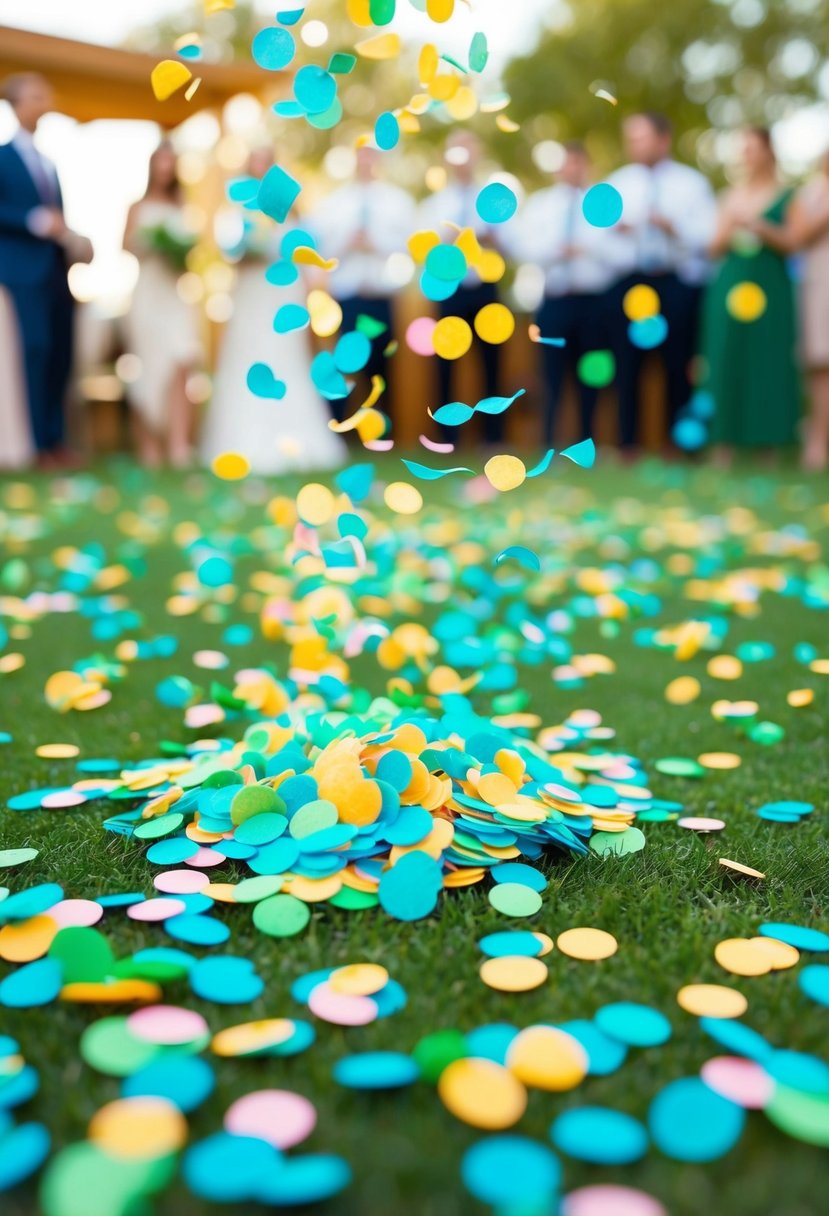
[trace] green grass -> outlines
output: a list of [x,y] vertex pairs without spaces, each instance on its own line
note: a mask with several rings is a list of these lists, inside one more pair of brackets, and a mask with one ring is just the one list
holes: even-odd
[[[333,1215],[401,1213],[447,1216],[478,1210],[459,1184],[459,1157],[480,1134],[454,1120],[425,1083],[397,1095],[361,1096],[334,1086],[329,1073],[340,1054],[373,1048],[409,1049],[431,1029],[507,1020],[519,1025],[589,1016],[609,1000],[642,1000],[668,1013],[675,1035],[664,1048],[631,1053],[620,1071],[561,1096],[535,1092],[517,1130],[543,1139],[555,1115],[574,1104],[609,1104],[644,1118],[651,1098],[668,1080],[692,1073],[719,1050],[675,1004],[675,992],[687,981],[733,982],[750,997],[746,1020],[777,1045],[825,1053],[827,1016],[798,989],[795,970],[752,980],[730,981],[713,961],[713,946],[724,937],[753,935],[766,918],[826,927],[829,857],[824,825],[829,759],[824,680],[793,659],[793,646],[805,640],[829,655],[829,616],[791,596],[765,591],[753,619],[729,613],[728,654],[746,639],[774,642],[776,657],[747,667],[736,685],[705,675],[706,654],[679,665],[669,652],[635,646],[632,633],[643,625],[672,625],[713,608],[685,598],[686,578],[666,573],[665,560],[684,547],[693,562],[710,559],[727,570],[775,565],[792,578],[822,579],[823,551],[775,558],[745,552],[746,543],[767,529],[800,528],[825,547],[829,522],[826,485],[785,472],[766,478],[748,469],[732,475],[650,465],[627,471],[600,466],[589,472],[559,468],[489,508],[463,504],[457,480],[424,487],[430,521],[449,519],[498,548],[521,542],[561,561],[561,582],[529,581],[546,612],[572,599],[579,567],[632,562],[645,551],[663,568],[651,589],[662,601],[655,619],[624,621],[613,638],[598,620],[579,620],[571,637],[575,652],[609,654],[618,670],[569,690],[552,684],[551,662],[519,672],[532,709],[551,725],[578,707],[593,706],[617,732],[616,745],[651,766],[658,757],[737,750],[743,767],[694,782],[652,775],[656,794],[683,800],[690,813],[723,815],[728,825],[721,837],[701,838],[668,824],[646,824],[647,848],[631,858],[546,859],[551,884],[533,926],[553,934],[576,924],[600,925],[618,936],[616,957],[596,966],[551,954],[549,983],[529,995],[510,996],[485,989],[477,975],[479,937],[509,923],[490,908],[483,888],[454,892],[428,921],[403,926],[374,911],[348,914],[323,905],[302,936],[282,943],[253,933],[247,911],[218,909],[234,928],[227,950],[253,958],[267,985],[263,997],[248,1007],[220,1007],[197,1001],[183,983],[168,986],[166,997],[202,1009],[213,1030],[255,1017],[303,1014],[288,995],[291,980],[313,968],[363,959],[381,961],[409,993],[406,1010],[371,1027],[345,1031],[322,1024],[315,1046],[297,1059],[215,1062],[218,1084],[214,1097],[190,1121],[194,1139],[216,1130],[232,1097],[265,1086],[295,1088],[316,1102],[320,1120],[308,1148],[342,1153],[354,1167],[354,1186],[324,1209]],[[143,619],[131,638],[174,632],[181,643],[176,658],[133,663],[106,709],[60,717],[46,706],[42,688],[50,673],[111,645],[93,641],[89,621],[76,613],[33,620],[30,637],[8,643],[27,657],[23,670],[0,679],[0,725],[15,737],[2,751],[2,795],[74,779],[74,764],[39,760],[33,750],[43,741],[77,742],[84,756],[111,755],[127,762],[155,754],[159,739],[189,740],[178,711],[163,708],[154,697],[155,684],[172,673],[210,684],[190,659],[199,647],[221,647],[222,624],[200,615],[174,619],[165,610],[173,578],[191,567],[171,533],[181,519],[251,539],[265,550],[238,557],[237,585],[244,590],[253,571],[279,568],[285,533],[262,534],[263,501],[298,484],[223,486],[204,475],[147,477],[125,464],[95,473],[108,495],[95,497],[90,478],[62,488],[33,477],[30,507],[10,507],[8,478],[0,487],[0,535],[7,555],[27,562],[33,588],[53,589],[59,581],[51,556],[62,545],[101,544],[109,561],[136,558],[136,577],[117,591]],[[592,1181],[619,1181],[652,1191],[674,1216],[811,1216],[821,1210],[829,1174],[821,1150],[788,1139],[753,1112],[740,1145],[723,1160],[704,1167],[671,1162],[653,1149],[641,1165],[616,1170],[564,1162],[566,1188]],[[2,813],[2,847],[33,844],[41,850],[36,862],[0,878],[11,889],[57,880],[72,897],[151,886],[142,848],[100,830],[106,803],[76,812]],[[4,1010],[0,1023],[41,1073],[41,1094],[19,1114],[46,1121],[58,1146],[80,1139],[94,1110],[118,1095],[118,1081],[95,1074],[78,1057],[78,1036],[103,1010],[61,1004],[22,1013]],[[766,749],[712,718],[709,705],[718,697],[757,699],[763,716],[785,726],[784,742]],[[118,954],[168,941],[160,927],[139,927],[116,912],[102,922]],[[816,814],[794,829],[763,823],[752,811],[763,802],[782,797],[814,801]],[[287,648],[260,638],[231,653],[233,669],[268,661],[284,673]],[[704,684],[701,699],[686,707],[667,706],[662,690],[676,674],[696,674]],[[177,1183],[155,1206],[162,1216],[213,1212]],[[708,520],[705,537],[674,532],[661,547],[647,529],[679,517]],[[768,873],[760,886],[731,880],[716,863],[725,854]],[[34,1186],[2,1197],[7,1216],[38,1211]],[[124,510],[157,521],[141,546],[122,532]],[[383,693],[386,675],[365,657],[353,665],[355,681]],[[716,535],[715,523],[736,506],[754,514],[744,527]],[[816,689],[813,707],[791,710],[785,693],[805,685]],[[43,525],[31,541],[9,539],[27,515]],[[226,621],[257,620],[238,602],[225,612]],[[470,598],[455,575],[450,601]],[[400,476],[395,466],[383,463],[381,475]],[[425,606],[426,623],[440,610]]]

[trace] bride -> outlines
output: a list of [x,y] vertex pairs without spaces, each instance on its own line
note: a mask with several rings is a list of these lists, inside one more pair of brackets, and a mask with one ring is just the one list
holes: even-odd
[[[278,309],[286,304],[305,306],[306,292],[301,274],[288,286],[274,286],[264,277],[268,265],[279,258],[279,246],[286,232],[255,211],[238,215],[241,236],[237,235],[235,251],[242,254],[238,267],[233,314],[224,334],[215,377],[214,390],[205,421],[200,445],[202,458],[208,463],[224,451],[239,452],[247,458],[253,472],[264,474],[337,467],[345,461],[346,450],[342,439],[328,428],[329,411],[310,380],[311,352],[307,329],[283,334],[274,332],[273,319]],[[261,178],[273,162],[270,148],[252,150],[247,168],[248,176]],[[256,395],[249,386],[248,374],[254,365],[260,365],[257,370],[269,395]]]

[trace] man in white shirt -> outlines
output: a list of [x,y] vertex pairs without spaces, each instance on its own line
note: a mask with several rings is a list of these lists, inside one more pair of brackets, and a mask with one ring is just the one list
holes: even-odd
[[625,146],[631,161],[608,178],[623,198],[622,220],[612,229],[612,253],[617,275],[611,314],[619,403],[620,446],[632,450],[637,444],[641,374],[645,352],[630,341],[630,319],[624,314],[623,303],[626,292],[638,283],[653,287],[659,296],[661,313],[669,326],[666,338],[658,348],[666,370],[668,430],[691,394],[690,366],[695,352],[702,288],[708,273],[707,249],[716,225],[716,205],[711,185],[699,171],[672,159],[672,127],[664,115],[649,112],[629,116],[624,125]]
[[47,82],[37,74],[20,74],[5,81],[4,95],[20,124],[11,141],[0,147],[0,283],[12,298],[20,332],[32,434],[40,463],[44,468],[72,462],[63,447],[64,405],[71,364],[74,302],[68,288],[67,271],[70,260],[91,260],[91,245],[68,229],[64,219],[61,190],[55,167],[35,146],[34,135],[41,117],[52,108],[52,92]]
[[[393,334],[393,298],[398,286],[390,272],[389,259],[393,253],[406,253],[406,242],[415,228],[416,210],[413,201],[405,191],[377,177],[381,153],[370,144],[357,149],[355,180],[335,190],[326,197],[309,220],[308,226],[318,237],[321,250],[325,256],[339,258],[339,266],[331,273],[326,285],[343,309],[342,334],[354,331],[359,315],[365,315],[385,328],[372,342],[372,353],[365,370],[366,376],[381,375],[387,382],[386,392],[378,405],[391,415],[393,408],[388,364],[383,352]],[[343,402],[333,402],[337,418],[351,412],[351,406]]]
[[[531,196],[523,208],[514,247],[515,256],[538,265],[545,271],[545,294],[536,318],[542,340],[545,398],[543,438],[546,447],[553,444],[564,380],[569,369],[575,378],[578,361],[586,352],[607,346],[607,291],[614,277],[607,253],[608,238],[605,231],[590,225],[584,217],[582,203],[591,178],[591,161],[585,146],[576,140],[565,144],[565,159],[557,175],[556,184]],[[567,438],[569,442],[591,436],[598,389],[579,381],[580,435]],[[548,339],[561,339],[564,345],[553,345]]]
[[[418,223],[419,229],[437,231],[443,240],[451,241],[456,234],[446,227],[446,221],[460,228],[471,228],[482,245],[493,247],[496,232],[478,214],[476,207],[477,197],[484,183],[480,175],[481,148],[478,139],[470,132],[458,131],[449,137],[446,145],[445,158],[450,179],[447,185],[427,198],[421,206]],[[454,316],[461,317],[471,326],[481,308],[498,300],[497,289],[494,283],[482,281],[476,271],[471,269],[451,297],[438,303],[439,317]],[[500,358],[500,346],[475,339],[472,346],[480,358],[483,375],[483,397],[498,395]],[[455,366],[458,361],[437,358],[439,384],[438,406],[452,401]],[[483,415],[483,438],[489,444],[498,444],[503,436],[504,415]],[[447,438],[457,439],[457,431],[448,431]]]

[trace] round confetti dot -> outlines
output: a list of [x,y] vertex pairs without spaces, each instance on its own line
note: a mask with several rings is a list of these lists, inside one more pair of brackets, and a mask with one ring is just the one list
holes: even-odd
[[548,975],[548,968],[540,959],[518,955],[497,957],[488,959],[480,966],[480,977],[487,986],[504,992],[524,992],[538,987],[544,983]]
[[505,492],[518,488],[525,481],[527,473],[525,464],[521,459],[509,454],[500,454],[489,458],[484,467],[484,474],[491,485],[498,491]]
[[503,183],[492,182],[481,189],[476,199],[476,211],[481,220],[488,224],[497,224],[506,222],[514,215],[517,209],[517,199],[513,191]]
[[184,1157],[182,1172],[188,1187],[197,1196],[216,1202],[247,1202],[254,1190],[258,1195],[266,1179],[283,1164],[272,1145],[261,1138],[242,1136],[219,1132],[190,1147]]
[[[42,957],[49,949],[58,930],[56,923],[49,915],[34,915],[30,919],[4,925],[0,931],[0,957],[9,962],[28,962]],[[5,900],[6,905],[11,901]]]
[[489,1060],[469,1058],[455,1060],[444,1069],[438,1081],[438,1093],[445,1107],[458,1119],[472,1126],[488,1130],[501,1130],[512,1126],[523,1116],[527,1102],[527,1093],[522,1083],[507,1069]]
[[829,1006],[829,966],[821,965],[811,965],[804,968],[797,979],[801,989],[809,998],[822,1005]]
[[741,1017],[747,1010],[748,1002],[741,992],[721,985],[709,984],[694,984],[684,986],[677,994],[677,1003],[686,1011],[698,1017],[727,1018]]
[[477,335],[484,341],[491,344],[501,344],[508,341],[513,335],[515,328],[515,318],[509,309],[501,303],[496,302],[486,305],[478,311],[474,319],[474,328]]
[[79,755],[80,750],[78,746],[73,744],[56,743],[39,745],[35,750],[35,753],[38,757],[46,759],[66,759],[73,758]]
[[503,931],[490,934],[481,939],[478,944],[483,953],[493,958],[508,955],[522,955],[528,957],[540,957],[545,951],[542,943],[537,935],[529,931]]
[[829,1147],[829,1095],[809,1093],[781,1085],[776,1085],[770,1101],[765,1108],[765,1115],[773,1124],[788,1135],[820,1147]]
[[654,1099],[649,1109],[648,1124],[655,1145],[667,1156],[677,1160],[692,1162],[703,1162],[715,1160],[731,1150],[740,1138],[745,1120],[745,1113],[742,1108],[713,1091],[699,1078],[684,1078],[667,1085]]
[[772,970],[771,956],[751,939],[732,938],[719,942],[715,947],[714,956],[719,965],[725,970],[733,974],[746,977],[764,975]]
[[733,286],[726,295],[726,309],[735,320],[748,323],[758,320],[766,310],[767,304],[767,296],[759,284],[749,281],[744,281]]
[[214,1054],[224,1057],[232,1057],[264,1053],[276,1045],[288,1042],[294,1033],[295,1023],[289,1019],[267,1019],[236,1025],[217,1032],[210,1043]]
[[683,676],[675,679],[668,684],[665,690],[665,698],[670,704],[681,705],[691,704],[701,693],[701,684],[695,677]]
[[313,989],[308,999],[308,1006],[315,1015],[333,1024],[347,1026],[359,1026],[366,1025],[376,1020],[378,1013],[377,1003],[370,997],[345,994],[334,991],[328,983],[322,983]]
[[604,1033],[629,1046],[642,1048],[662,1045],[670,1039],[672,1032],[670,1022],[662,1013],[647,1006],[630,1002],[619,1002],[604,1006],[595,1014],[595,1022]]
[[477,1142],[465,1152],[461,1165],[461,1173],[464,1185],[475,1198],[497,1210],[512,1211],[546,1211],[550,1207],[560,1184],[561,1170],[555,1155],[544,1145],[525,1137],[508,1135],[493,1135]]
[[610,350],[596,350],[587,352],[579,358],[577,366],[577,374],[580,381],[589,387],[600,388],[605,387],[610,384],[615,375],[615,358]]
[[410,322],[406,330],[406,345],[416,354],[427,357],[435,355],[434,333],[437,323],[432,317],[419,317]]
[[740,1106],[749,1109],[762,1109],[768,1103],[776,1084],[763,1067],[754,1061],[732,1056],[721,1056],[710,1059],[703,1065],[700,1075],[705,1084],[717,1093]]
[[591,226],[602,228],[611,227],[621,219],[623,211],[623,205],[622,198],[618,190],[609,183],[596,183],[590,187],[585,194],[582,201],[582,210],[584,217]]
[[182,914],[186,911],[186,905],[181,899],[159,898],[152,898],[130,906],[127,911],[128,918],[144,922],[152,922],[164,920]]
[[334,496],[328,487],[319,483],[306,483],[297,495],[296,504],[298,514],[303,521],[312,526],[319,527],[326,523],[334,515],[336,507]]
[[661,306],[659,295],[654,288],[646,284],[637,284],[627,290],[623,298],[622,305],[626,317],[631,321],[640,321],[645,320],[658,314]]
[[721,819],[710,817],[682,817],[677,820],[677,826],[687,830],[691,830],[702,833],[707,833],[720,831],[725,828],[725,822]]
[[[166,894],[182,895],[199,893],[209,886],[209,877],[204,873],[192,870],[180,870],[166,871],[156,875],[153,880],[153,886]],[[170,901],[178,903],[182,901]]]
[[667,1211],[659,1201],[644,1191],[615,1184],[597,1184],[575,1189],[563,1198],[561,1209],[561,1216],[668,1216]]
[[253,913],[253,923],[259,931],[273,937],[290,937],[299,933],[309,924],[311,913],[307,905],[292,895],[288,894],[278,894],[256,903]]
[[472,330],[468,323],[460,317],[454,316],[449,316],[440,319],[435,325],[432,331],[433,350],[436,355],[444,359],[451,360],[459,359],[470,349],[472,342]]
[[162,1098],[146,1097],[120,1098],[101,1107],[91,1119],[88,1130],[88,1139],[110,1156],[119,1159],[137,1159],[157,1158],[176,1151],[186,1142],[188,1131],[186,1122],[180,1110],[172,1103]]
[[208,1027],[204,1018],[196,1012],[182,1007],[165,1005],[153,1005],[136,1011],[127,1017],[127,1029],[129,1033],[146,1042],[169,1046],[191,1043],[208,1033]]
[[0,1134],[0,1193],[15,1187],[36,1171],[43,1163],[48,1155],[51,1143],[49,1132],[42,1124],[31,1122],[12,1127]]
[[278,1169],[271,1169],[263,1182],[257,1189],[257,1198],[266,1205],[295,1208],[302,1205],[317,1204],[329,1199],[347,1187],[351,1181],[351,1169],[343,1159],[333,1154],[313,1153],[285,1159],[280,1162]]
[[714,1017],[702,1017],[699,1024],[701,1029],[718,1043],[729,1051],[762,1063],[770,1055],[772,1048],[758,1032],[740,1022]]
[[417,1064],[411,1057],[399,1052],[387,1051],[377,1051],[342,1057],[334,1066],[333,1074],[335,1081],[348,1088],[375,1090],[399,1088],[412,1084],[419,1078],[420,1073]]
[[229,1106],[224,1118],[224,1129],[235,1135],[255,1137],[281,1149],[291,1148],[307,1139],[315,1127],[317,1120],[316,1110],[310,1101],[302,1095],[285,1090],[270,1089],[252,1092],[238,1099]]
[[213,459],[211,466],[213,473],[222,480],[234,481],[244,479],[250,471],[250,464],[248,460],[242,453],[229,451],[220,454]]
[[382,989],[387,984],[389,977],[387,969],[379,964],[363,963],[349,965],[339,968],[332,973],[328,981],[329,985],[334,991],[351,995],[370,996]]
[[589,1062],[587,1052],[576,1038],[562,1030],[547,1026],[534,1026],[521,1031],[511,1043],[507,1056],[507,1068],[527,1086],[552,1091],[564,1091],[579,1085],[587,1074]]
[[773,938],[790,946],[800,951],[807,951],[820,952],[829,950],[829,934],[803,926],[792,925],[780,922],[769,922],[761,925],[759,930],[760,936]]
[[103,916],[103,909],[97,901],[84,899],[67,899],[55,904],[49,911],[49,916],[60,928],[75,927],[90,927],[96,924]]
[[441,866],[423,851],[416,850],[400,857],[391,869],[384,871],[380,879],[378,891],[380,903],[386,913],[396,919],[404,921],[413,921],[430,915],[436,908],[443,881]]
[[582,927],[567,930],[561,933],[556,940],[556,945],[559,951],[573,958],[588,961],[596,961],[611,957],[618,950],[618,944],[614,936],[604,930]]
[[629,1164],[644,1157],[648,1147],[648,1137],[645,1129],[639,1121],[624,1112],[602,1107],[586,1106],[564,1112],[553,1123],[550,1133],[554,1145],[569,1156],[592,1164],[615,1165]]
[[488,897],[491,906],[505,915],[513,917],[525,917],[535,915],[542,907],[542,898],[540,893],[521,883],[513,882],[502,882],[493,887],[489,892]]
[[212,1094],[215,1084],[214,1074],[209,1064],[197,1057],[164,1053],[160,1058],[151,1062],[124,1080],[122,1084],[122,1096],[128,1098],[156,1096],[171,1102],[181,1111],[188,1113],[198,1108]]
[[398,514],[409,515],[416,514],[423,507],[423,499],[419,490],[414,486],[405,482],[392,482],[385,487],[384,494],[384,500],[388,508]]

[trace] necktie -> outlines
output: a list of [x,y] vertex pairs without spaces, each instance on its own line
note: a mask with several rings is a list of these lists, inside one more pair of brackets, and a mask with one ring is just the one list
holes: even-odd
[[640,239],[640,268],[652,271],[664,269],[667,262],[667,252],[665,246],[665,236],[651,221],[651,216],[658,210],[659,190],[659,178],[656,166],[645,169],[648,175],[646,197],[646,212]]
[[[565,212],[563,234],[563,244],[565,248],[573,245],[575,236],[581,202],[581,192],[575,188],[571,188]],[[571,255],[562,260],[562,276],[563,294],[573,291],[573,259]]]
[[27,165],[30,174],[44,205],[52,207],[57,204],[57,197],[52,176],[48,171],[43,159],[38,151],[33,148]]

